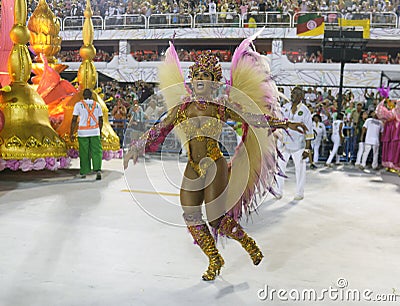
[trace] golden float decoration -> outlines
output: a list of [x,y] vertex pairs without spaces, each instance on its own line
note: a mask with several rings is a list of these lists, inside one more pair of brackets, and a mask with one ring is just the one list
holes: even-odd
[[32,64],[29,52],[26,45],[30,38],[30,33],[26,26],[27,12],[27,7],[26,0],[15,0],[14,25],[10,32],[10,37],[14,45],[10,53],[8,60],[8,71],[11,81],[8,90],[0,92],[0,109],[4,113],[5,121],[4,129],[0,133],[0,158],[5,160],[16,159],[18,160],[26,158],[35,159],[49,157],[61,157],[66,156],[66,147],[64,142],[53,129],[50,124],[47,105],[36,91],[27,82],[31,74]]
[[103,151],[118,151],[120,148],[119,138],[111,126],[108,117],[108,109],[105,103],[98,93],[94,89],[97,83],[97,72],[93,62],[93,60],[96,54],[96,50],[93,44],[94,34],[94,29],[91,17],[93,14],[91,7],[90,0],[87,0],[84,15],[85,18],[83,28],[83,45],[80,49],[80,55],[82,58],[82,63],[79,68],[78,73],[79,92],[67,103],[64,112],[64,119],[57,131],[61,137],[65,140],[68,149],[78,149],[78,141],[70,142],[70,129],[74,105],[79,101],[83,99],[83,90],[87,88],[92,89],[93,93],[93,100],[94,100],[101,105],[103,114],[103,125],[101,138],[102,142]]

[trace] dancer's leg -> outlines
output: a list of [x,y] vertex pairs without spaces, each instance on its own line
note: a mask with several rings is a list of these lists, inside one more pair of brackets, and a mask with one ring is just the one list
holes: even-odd
[[361,165],[362,156],[364,151],[364,142],[359,142],[358,146],[357,157],[355,164],[356,166]]
[[379,145],[374,145],[372,146],[373,154],[373,158],[372,167],[373,169],[377,169],[378,165],[379,149]]
[[254,264],[254,265],[258,265],[262,261],[263,255],[261,251],[254,240],[250,237],[248,235],[241,226],[241,225],[236,222],[231,216],[225,215],[222,219],[219,226],[218,231],[222,234],[234,239],[234,240],[238,241],[250,256]]
[[79,148],[80,168],[80,173],[81,175],[85,175],[91,172],[91,161],[89,147],[89,138],[87,137],[78,137]]
[[292,157],[295,167],[296,187],[296,197],[300,198],[304,197],[304,188],[306,180],[306,163],[302,156],[303,152],[303,149],[292,153]]
[[333,143],[333,147],[331,151],[327,161],[326,164],[329,165],[331,164],[333,159],[336,155],[340,146],[340,139],[336,138],[332,138]]
[[363,152],[361,165],[365,168],[366,167],[366,163],[368,158],[368,156],[372,147],[373,146],[369,144],[365,144],[364,147],[364,152]]
[[313,161],[314,163],[318,163],[319,157],[319,151],[321,143],[321,141],[315,141],[313,149],[314,153],[313,154]]
[[232,207],[226,206],[231,203],[226,203],[227,194],[228,176],[228,167],[225,158],[220,158],[208,168],[205,182],[206,186],[204,190],[204,199],[206,207],[207,217],[208,222],[212,227],[217,228],[219,224],[222,217],[224,216],[225,212]]
[[102,145],[101,141],[100,136],[92,136],[94,137],[90,137],[90,147],[92,160],[93,166],[93,170],[97,172],[97,171],[101,171],[102,167],[102,155],[103,157]]
[[204,198],[204,191],[202,187],[205,182],[205,178],[199,178],[199,176],[189,164],[185,171],[180,194],[180,199],[184,212],[184,217],[187,227],[195,241],[206,255],[209,259],[209,265],[207,271],[202,275],[203,280],[214,280],[219,273],[224,261],[222,257],[219,253],[216,247],[214,239],[210,232],[208,227],[202,218],[201,208]]

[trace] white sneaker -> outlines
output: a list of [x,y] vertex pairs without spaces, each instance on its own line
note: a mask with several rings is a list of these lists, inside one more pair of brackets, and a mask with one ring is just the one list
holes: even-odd
[[296,195],[294,198],[294,200],[299,201],[299,200],[303,200],[304,199],[304,195]]

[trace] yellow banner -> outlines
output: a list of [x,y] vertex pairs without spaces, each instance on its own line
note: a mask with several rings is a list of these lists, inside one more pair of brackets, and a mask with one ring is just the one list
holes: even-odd
[[338,19],[339,25],[340,26],[359,26],[363,27],[363,38],[365,39],[369,39],[370,37],[370,21],[369,19],[357,20],[348,20],[340,18]]

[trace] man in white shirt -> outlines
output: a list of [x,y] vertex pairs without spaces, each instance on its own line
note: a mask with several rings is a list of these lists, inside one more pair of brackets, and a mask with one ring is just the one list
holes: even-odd
[[313,107],[315,107],[316,103],[315,104],[317,97],[314,90],[312,88],[308,88],[308,90],[305,94],[305,103],[308,105],[306,106],[311,105]]
[[214,0],[210,0],[209,4],[208,5],[208,9],[210,16],[210,23],[215,24],[217,21],[217,17],[216,19],[217,13],[217,8],[215,3]]
[[380,136],[383,131],[383,124],[377,117],[376,113],[373,111],[371,114],[371,118],[368,118],[363,125],[361,138],[362,140],[365,134],[365,139],[364,152],[362,156],[361,169],[365,168],[366,166],[367,159],[372,147],[373,153],[373,157],[372,168],[375,170],[378,166],[378,161],[380,141]]
[[[295,165],[296,187],[296,191],[295,200],[302,200],[304,197],[304,189],[306,178],[306,162],[305,160],[309,155],[311,151],[311,140],[314,138],[312,120],[311,114],[307,106],[303,104],[304,96],[304,92],[300,87],[296,87],[292,90],[291,97],[291,102],[285,104],[282,109],[283,116],[289,120],[295,122],[303,122],[307,128],[306,135],[295,131],[290,131],[284,134],[282,141],[278,141],[278,148],[283,156],[284,160],[279,159],[278,163],[279,167],[283,173],[286,171],[287,162],[291,156]],[[277,176],[277,189],[274,196],[278,199],[282,198],[283,193],[284,179],[282,176]]]
[[85,178],[91,171],[91,164],[93,164],[93,170],[97,173],[96,178],[97,180],[101,180],[102,155],[101,132],[103,124],[103,115],[101,105],[92,99],[92,91],[89,89],[85,89],[83,93],[84,100],[77,102],[74,107],[73,116],[70,131],[70,139],[72,143],[75,139],[75,132],[78,124],[78,116],[79,118],[78,134],[80,167],[80,178]]

